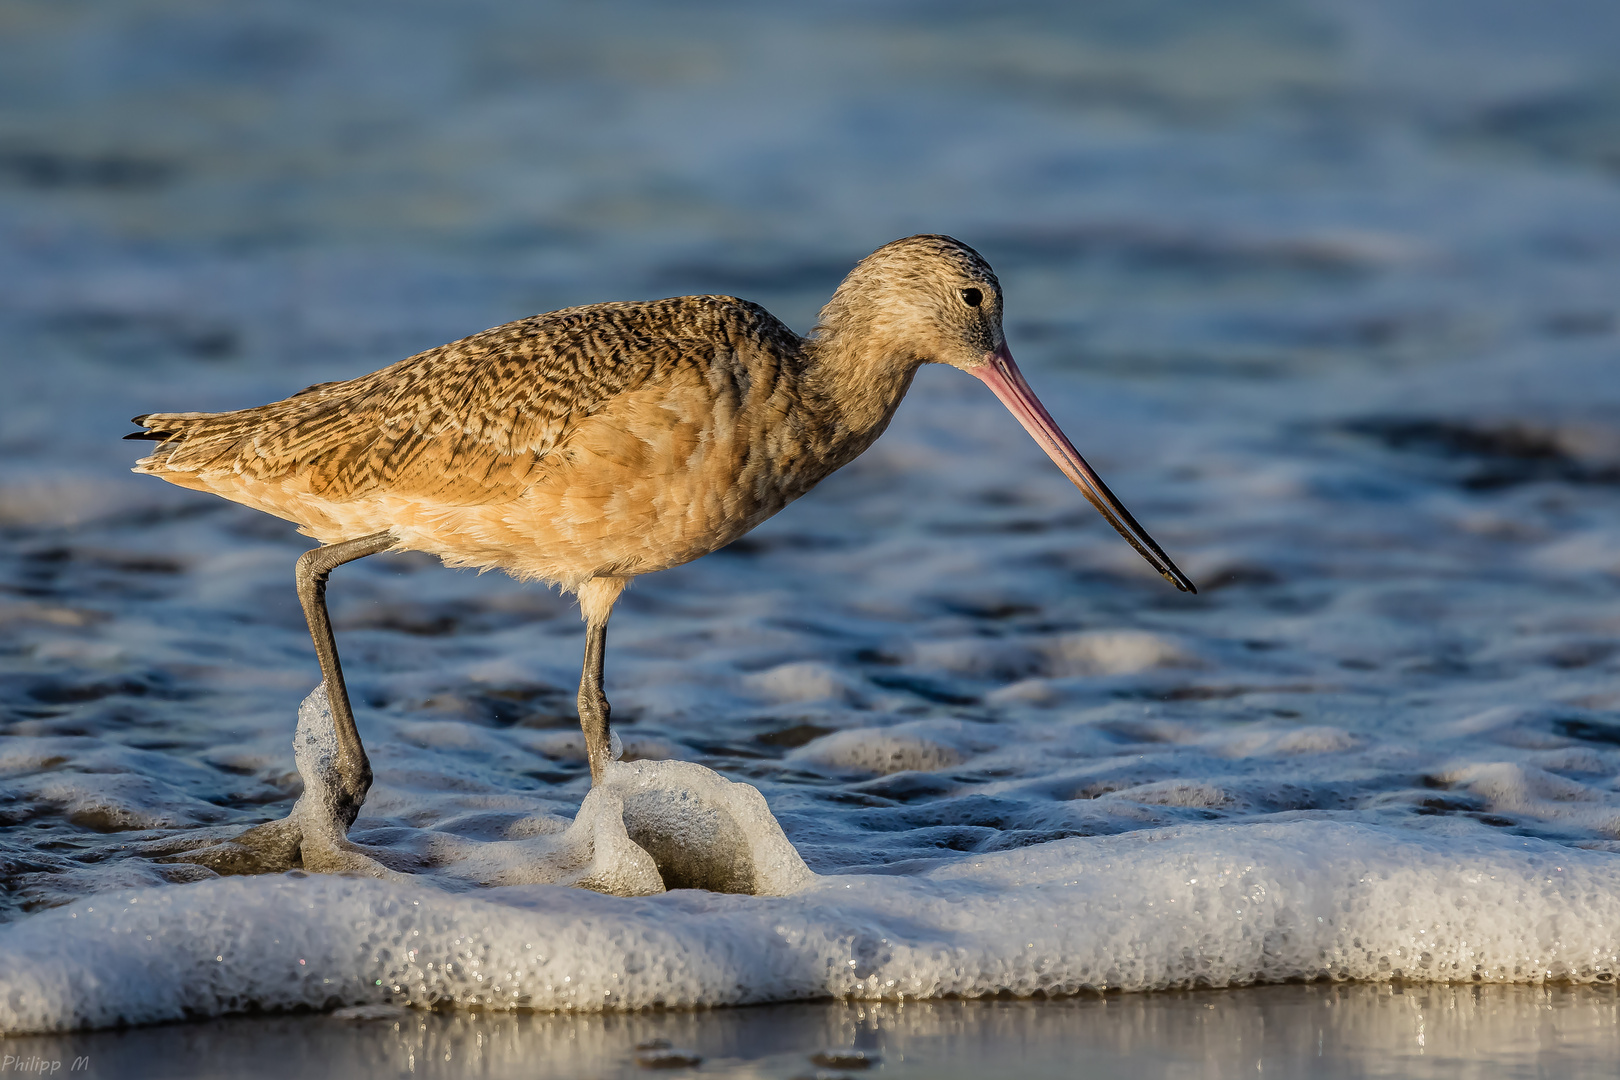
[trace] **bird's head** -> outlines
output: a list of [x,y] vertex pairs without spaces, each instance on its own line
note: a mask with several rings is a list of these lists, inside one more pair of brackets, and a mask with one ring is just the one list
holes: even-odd
[[910,367],[929,362],[945,363],[983,380],[1102,515],[1157,571],[1183,591],[1197,592],[1192,582],[1176,567],[1079,454],[1028,385],[1013,360],[1002,329],[1003,297],[1000,283],[988,263],[976,251],[952,237],[938,235],[918,235],[891,242],[864,258],[848,275],[821,314],[818,336],[851,334],[863,342],[865,354],[879,363]]
[[850,272],[822,313],[820,331],[856,332],[872,355],[893,363],[945,363],[968,371],[981,364],[986,355],[1005,345],[1001,323],[1002,301],[1000,283],[988,263],[970,247],[948,236],[918,235],[890,242],[865,258]]

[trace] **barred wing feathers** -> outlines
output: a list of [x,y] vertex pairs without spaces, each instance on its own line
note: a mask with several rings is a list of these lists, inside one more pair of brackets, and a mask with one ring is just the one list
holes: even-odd
[[516,498],[542,474],[549,455],[575,421],[600,410],[613,399],[685,364],[709,365],[720,348],[797,349],[798,338],[760,307],[729,297],[686,297],[648,303],[622,303],[567,309],[510,323],[437,348],[351,381],[321,384],[269,405],[227,413],[154,413],[135,420],[149,430],[130,436],[159,442],[135,470],[272,509],[250,495],[256,488],[344,503],[379,492],[451,505],[494,503]]

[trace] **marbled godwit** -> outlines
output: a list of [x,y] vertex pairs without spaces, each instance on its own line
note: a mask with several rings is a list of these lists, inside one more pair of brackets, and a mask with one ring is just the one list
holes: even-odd
[[127,436],[159,444],[134,470],[227,498],[294,522],[322,544],[297,560],[297,587],[315,644],[336,727],[340,818],[351,825],[371,783],[371,770],[355,724],[324,602],[328,574],[345,562],[386,550],[430,551],[451,566],[498,568],[575,593],[588,629],[578,704],[594,784],[610,756],[609,706],[602,685],[606,629],[612,606],[631,577],[688,562],[735,540],[863,452],[883,432],[921,364],[948,363],[982,379],[1117,531],[1164,576],[1184,591],[1197,591],[1086,464],[1029,388],[1008,351],[1001,326],[1002,292],[993,270],[975,251],[948,236],[920,235],[892,242],[861,261],[838,287],[810,338],[801,338],[759,306],[727,296],[696,296],[571,308],[519,320],[428,351],[361,378],[313,386],[283,401],[227,414],[157,413],[135,418],[147,430]]

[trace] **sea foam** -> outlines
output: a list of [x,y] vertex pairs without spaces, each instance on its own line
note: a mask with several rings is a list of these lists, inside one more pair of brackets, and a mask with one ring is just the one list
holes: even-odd
[[1611,856],[1520,838],[1447,838],[1357,824],[1296,820],[1234,826],[1205,825],[1063,841],[958,861],[916,876],[838,875],[807,877],[791,896],[767,897],[683,889],[632,899],[542,884],[452,893],[410,882],[299,873],[104,893],[0,929],[0,966],[7,974],[0,1029],[16,1032],[161,1021],[258,1009],[321,1008],[379,1003],[572,1010],[721,1005],[829,997],[886,999],[1220,986],[1293,979],[1609,982],[1620,969],[1620,863]]

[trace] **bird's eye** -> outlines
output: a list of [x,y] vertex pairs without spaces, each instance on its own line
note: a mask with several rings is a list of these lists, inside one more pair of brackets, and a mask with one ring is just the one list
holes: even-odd
[[978,307],[982,301],[983,297],[981,290],[974,288],[963,289],[961,294],[964,301],[971,307]]

